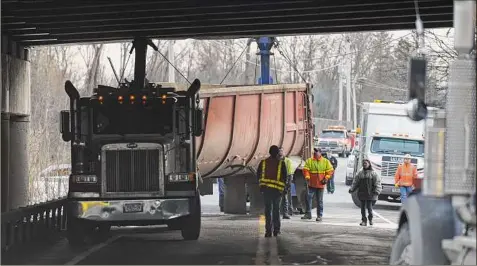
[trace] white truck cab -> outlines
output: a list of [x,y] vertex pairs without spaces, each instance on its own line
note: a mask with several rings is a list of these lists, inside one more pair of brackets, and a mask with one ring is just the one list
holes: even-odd
[[[358,149],[359,149],[358,157],[355,161],[353,176],[361,169],[362,160],[365,158],[369,159],[373,168],[381,178],[382,191],[378,199],[394,202],[400,202],[400,195],[399,188],[394,188],[394,176],[399,164],[403,162],[403,157],[407,154],[411,155],[411,163],[417,166],[419,179],[424,177],[424,145],[425,121],[413,121],[407,115],[406,105],[399,101],[393,102],[377,100],[373,102],[366,102],[362,103],[361,126]],[[354,203],[360,207],[360,202],[357,197],[356,192],[352,194]]]
[[403,161],[405,154],[411,154],[411,163],[417,167],[418,174],[418,178],[423,178],[424,172],[424,138],[421,136],[409,136],[405,134],[382,134],[376,133],[368,139],[368,144],[365,148],[365,157],[370,160],[372,167],[381,178],[382,190],[378,200],[400,201],[400,193],[399,188],[394,187],[395,181],[395,174],[398,167]]

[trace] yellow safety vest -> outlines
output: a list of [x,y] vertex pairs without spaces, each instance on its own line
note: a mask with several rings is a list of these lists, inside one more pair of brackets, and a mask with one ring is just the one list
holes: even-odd
[[284,160],[286,164],[287,170],[288,175],[293,175],[294,173],[293,168],[292,170],[291,160],[287,157],[285,157]]
[[259,186],[264,186],[276,189],[280,191],[281,192],[283,191],[285,187],[285,183],[280,180],[281,176],[281,172],[282,162],[284,162],[280,160],[278,165],[278,169],[276,179],[271,179],[270,177],[266,177],[265,171],[266,169],[266,160],[262,160],[262,168],[261,177],[259,181]]

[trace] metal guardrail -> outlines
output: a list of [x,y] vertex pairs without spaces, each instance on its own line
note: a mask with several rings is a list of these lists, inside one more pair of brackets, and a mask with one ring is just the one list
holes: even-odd
[[60,232],[66,228],[66,211],[65,209],[66,201],[65,197],[60,199],[19,208],[1,214],[1,240],[2,252],[10,250],[12,247],[27,243],[27,242],[47,236],[55,232]]

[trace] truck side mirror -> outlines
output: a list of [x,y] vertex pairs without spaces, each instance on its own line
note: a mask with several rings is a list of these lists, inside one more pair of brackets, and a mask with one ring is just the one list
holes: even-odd
[[195,118],[194,133],[193,131],[195,137],[201,136],[204,128],[203,127],[203,111],[202,109],[198,109],[196,110],[195,111]]
[[70,121],[70,115],[69,111],[64,110],[60,112],[60,132],[62,135],[62,139],[65,141],[71,141]]

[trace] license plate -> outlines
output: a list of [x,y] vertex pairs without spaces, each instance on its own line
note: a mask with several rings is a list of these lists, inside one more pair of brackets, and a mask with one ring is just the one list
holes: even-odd
[[392,192],[400,192],[400,189],[398,188],[392,188]]
[[128,203],[124,204],[124,213],[133,213],[142,212],[143,210],[143,204],[141,203]]

